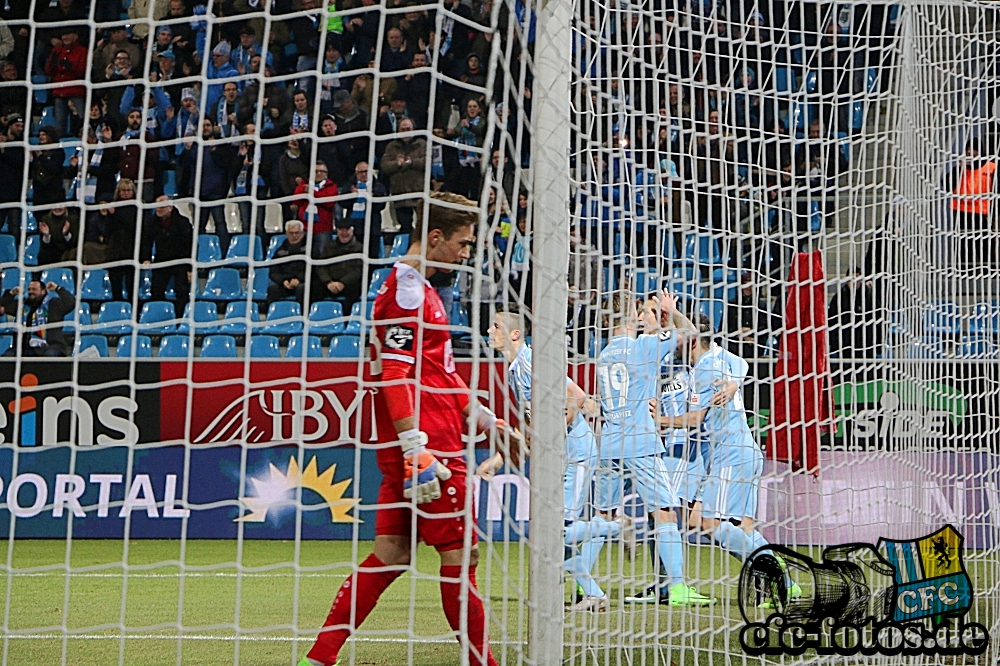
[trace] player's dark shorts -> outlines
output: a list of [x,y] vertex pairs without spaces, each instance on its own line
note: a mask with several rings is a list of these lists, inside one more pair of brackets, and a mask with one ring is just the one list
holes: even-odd
[[[412,501],[403,496],[404,479],[402,465],[393,470],[383,467],[383,477],[378,498],[379,508],[376,515],[376,535],[396,535],[409,537],[412,533],[412,521],[416,517],[416,533],[418,539],[440,551],[456,550],[464,546],[466,522],[465,509],[467,476],[468,472],[464,460],[453,458],[443,460],[452,472],[451,478],[441,483],[442,496],[436,500],[418,506],[414,513]],[[471,544],[477,544],[476,533],[473,529]],[[475,506],[473,508],[472,524],[475,522]]]

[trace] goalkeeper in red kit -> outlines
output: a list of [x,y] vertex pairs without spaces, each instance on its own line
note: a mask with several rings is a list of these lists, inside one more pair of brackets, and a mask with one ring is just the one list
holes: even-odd
[[497,664],[489,650],[484,606],[476,587],[475,570],[478,559],[477,538],[473,530],[467,568],[463,567],[467,525],[473,525],[475,517],[465,515],[468,477],[464,440],[470,418],[481,432],[506,427],[488,408],[479,405],[455,369],[448,316],[436,291],[427,278],[469,258],[479,217],[474,203],[456,194],[433,194],[427,215],[414,226],[414,240],[405,256],[401,257],[377,294],[373,309],[374,329],[371,341],[370,381],[379,388],[375,395],[377,432],[384,445],[376,452],[383,477],[378,500],[374,551],[340,587],[318,640],[298,666],[329,666],[337,663],[342,646],[373,610],[382,592],[413,563],[412,525],[415,521],[417,539],[436,549],[440,556],[441,598],[446,619],[462,640],[462,614],[464,609],[469,664],[493,666]]

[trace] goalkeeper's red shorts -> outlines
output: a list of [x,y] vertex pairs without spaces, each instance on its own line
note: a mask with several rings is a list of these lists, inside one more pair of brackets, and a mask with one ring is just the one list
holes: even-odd
[[[418,539],[440,551],[454,550],[464,546],[466,522],[465,510],[467,477],[468,473],[465,461],[460,458],[447,458],[447,465],[453,474],[447,481],[441,481],[442,496],[436,500],[418,506],[418,512],[414,512],[411,500],[403,496],[404,480],[402,465],[391,468],[387,465],[382,468],[383,476],[378,498],[379,508],[376,515],[376,535],[386,535],[411,536],[413,520],[416,519],[416,533]],[[477,544],[477,538],[473,529],[471,544]],[[475,522],[475,507],[473,506],[472,522]]]

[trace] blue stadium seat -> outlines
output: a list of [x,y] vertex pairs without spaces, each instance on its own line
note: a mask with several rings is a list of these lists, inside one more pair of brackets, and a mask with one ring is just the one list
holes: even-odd
[[27,237],[23,260],[24,266],[38,266],[38,258],[41,247],[41,238],[37,235],[32,235]]
[[[359,302],[352,305],[350,317],[345,327],[344,334],[359,336],[362,334],[362,316],[361,303]],[[370,322],[373,308],[373,301],[368,299],[364,319],[366,323]]]
[[225,335],[213,335],[205,338],[201,350],[200,358],[237,358],[237,348],[235,339],[231,336]]
[[252,271],[252,300],[257,301],[265,301],[267,296],[267,288],[270,283],[269,274],[269,268],[255,267],[251,269]]
[[190,355],[190,344],[189,337],[178,335],[170,335],[163,337],[160,341],[158,353],[158,358],[188,358]]
[[42,271],[41,276],[42,282],[45,284],[52,282],[56,283],[58,286],[63,287],[75,295],[76,291],[74,273],[72,269],[68,268],[55,268]]
[[806,92],[811,93],[817,92],[818,84],[818,73],[815,71],[809,71],[805,77],[805,86]]
[[228,304],[222,321],[219,326],[219,332],[228,335],[235,335],[239,336],[246,335],[248,322],[252,324],[260,321],[259,311],[256,304],[251,304],[249,310],[249,319],[247,314],[248,310],[248,305],[246,301],[235,301]]
[[118,301],[103,302],[100,307],[96,324],[92,327],[94,331],[106,335],[114,336],[127,335],[132,332],[132,306],[130,302]]
[[164,172],[164,194],[172,198],[175,198],[177,194],[176,181],[176,171],[169,169]]
[[868,68],[866,72],[866,92],[870,94],[875,94],[879,91],[878,78],[878,68]]
[[0,278],[0,287],[4,292],[20,285],[20,269],[16,267],[4,267],[2,270],[2,278]]
[[[50,91],[48,88],[44,88],[34,87],[34,102],[35,106],[44,106],[48,104]],[[31,76],[31,82],[36,86],[48,83],[48,79],[46,75],[42,74]]]
[[269,245],[266,256],[266,259],[269,260],[273,259],[275,253],[280,245],[285,241],[285,236],[280,234],[273,236],[270,240]]
[[774,70],[775,74],[775,90],[778,92],[795,92],[798,88],[794,70],[790,67],[779,67]]
[[174,305],[167,301],[152,301],[144,304],[139,317],[139,329],[149,335],[167,335],[176,331],[176,325],[172,322],[176,317]]
[[400,233],[395,236],[389,254],[390,259],[405,255],[410,245],[410,234]]
[[38,233],[38,224],[37,219],[33,211],[28,210],[26,216],[26,230],[28,234],[34,234]]
[[368,299],[373,301],[379,289],[392,271],[392,268],[384,268],[373,271],[368,291]]
[[338,335],[343,333],[345,329],[343,307],[340,302],[330,301],[319,301],[311,304],[308,319],[310,323],[309,330],[313,335]]
[[222,252],[219,242],[218,235],[202,234],[198,236],[198,244],[197,261],[200,263],[216,263],[222,261]]
[[9,335],[2,335],[0,338],[0,355],[5,353],[13,346],[14,340],[13,336]]
[[987,303],[981,302],[974,305],[972,316],[969,323],[969,331],[970,335],[985,336],[996,336],[1000,330],[1000,306],[995,302]]
[[810,231],[815,233],[821,231],[823,227],[823,215],[819,201],[810,201]]
[[671,293],[676,296],[694,300],[700,299],[702,295],[702,287],[695,281],[688,281],[671,279],[664,287]]
[[191,328],[191,324],[193,321],[196,335],[206,335],[220,332],[218,322],[218,310],[216,304],[208,301],[194,301],[194,311],[190,302],[186,304],[182,321],[177,327],[177,334],[188,334]]
[[470,319],[468,309],[458,301],[452,301],[452,311],[450,314],[450,324],[454,327],[470,327]]
[[797,100],[793,100],[789,106],[785,123],[785,127],[790,131],[804,131],[806,124],[806,118],[808,114],[808,109],[805,102]]
[[261,332],[273,335],[292,335],[301,334],[303,330],[303,325],[301,307],[297,301],[277,301],[271,303],[268,310],[267,320],[260,328]]
[[109,348],[107,338],[97,335],[86,335],[80,337],[78,341],[76,352],[78,354],[91,347],[96,348],[103,359],[109,357]]
[[250,337],[249,354],[252,358],[281,358],[279,339],[273,335],[267,335],[255,334]]
[[663,256],[670,260],[677,258],[677,249],[675,245],[673,233],[664,233],[664,241]]
[[947,300],[930,302],[923,314],[924,329],[925,335],[954,335],[960,333],[960,325],[958,315],[958,307],[953,301]]
[[724,301],[713,299],[702,300],[697,303],[695,310],[698,313],[706,315],[711,319],[714,332],[722,331],[722,326],[726,305]]
[[851,104],[851,127],[853,131],[860,131],[864,124],[864,116],[863,103],[859,101]]
[[18,258],[17,253],[17,242],[13,235],[0,235],[0,262],[5,263],[9,263],[16,262]]
[[[54,127],[56,126],[55,106],[45,106],[41,112],[41,119],[39,125],[39,127],[50,125]],[[60,134],[65,133],[66,129],[65,127],[61,128],[56,127],[60,132]]]
[[[317,336],[311,334],[308,338],[308,343],[305,347],[307,351],[307,358],[323,358],[323,347],[321,339]],[[294,336],[289,339],[285,357],[288,358],[301,358],[303,353],[303,336]]]
[[702,264],[720,264],[724,263],[716,241],[713,237],[693,234],[688,234],[685,239],[684,255],[686,259],[695,260]]
[[[226,253],[226,260],[251,259],[251,236],[246,234],[233,235]],[[259,236],[253,236],[253,245],[252,260],[255,262],[263,261],[264,256],[263,253],[261,240]],[[245,265],[245,262],[238,262],[232,265]]]
[[246,295],[241,282],[238,270],[234,268],[215,268],[210,270],[206,284],[200,298],[205,300],[224,301],[234,301],[243,299]]
[[641,298],[645,298],[648,294],[658,292],[660,289],[661,278],[657,273],[645,270],[636,270],[632,277],[632,291]]
[[334,358],[347,358],[358,359],[360,350],[360,339],[356,336],[337,336],[331,340],[329,357]]
[[916,341],[911,343],[906,351],[906,357],[913,359],[942,359],[947,357],[943,344],[940,338],[929,336],[925,336]]
[[80,299],[84,301],[95,301],[99,302],[108,301],[112,299],[109,276],[107,271],[103,269],[84,270],[80,291]]
[[67,315],[63,320],[64,324],[63,331],[68,334],[72,335],[75,330],[75,327],[78,323],[82,332],[91,332],[92,324],[92,316],[89,305],[85,304],[79,304],[74,314]]
[[844,132],[836,132],[837,141],[836,142],[842,154],[844,161],[849,164],[850,162],[850,149],[851,145],[849,136]]
[[136,358],[151,358],[153,354],[150,336],[140,335],[135,336],[136,345],[134,355],[132,349],[133,336],[123,336],[119,339],[116,350],[115,358],[129,358],[134,356]]

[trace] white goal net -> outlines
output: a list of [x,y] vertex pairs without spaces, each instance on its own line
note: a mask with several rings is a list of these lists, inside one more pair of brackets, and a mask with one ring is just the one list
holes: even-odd
[[[997,9],[987,2],[824,3],[798,0],[7,0],[0,10],[0,529],[8,538],[0,564],[2,664],[602,664],[803,663],[835,660],[992,663],[998,627],[998,237],[994,209],[998,155]],[[441,497],[420,503],[402,493],[412,483]]]

